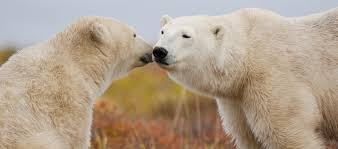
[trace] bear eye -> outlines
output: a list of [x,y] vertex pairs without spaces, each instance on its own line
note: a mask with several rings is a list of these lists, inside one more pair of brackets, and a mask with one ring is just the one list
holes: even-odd
[[192,37],[185,34],[183,34],[182,37],[185,38],[190,38]]
[[164,34],[164,31],[162,29],[161,34]]
[[136,38],[136,34],[134,32],[133,37]]

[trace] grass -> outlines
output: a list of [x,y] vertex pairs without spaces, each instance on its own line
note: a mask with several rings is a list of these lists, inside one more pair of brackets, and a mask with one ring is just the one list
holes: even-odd
[[[218,116],[214,110],[210,108],[202,112],[198,112],[199,108],[197,107],[202,103],[194,103],[197,105],[191,105],[185,104],[181,106],[181,110],[177,109],[177,113],[174,117],[162,116],[155,116],[150,118],[138,117],[129,117],[122,113],[116,112],[117,108],[114,104],[110,104],[103,100],[99,100],[95,107],[94,120],[92,130],[93,134],[92,143],[92,148],[98,149],[117,148],[124,148],[128,149],[141,148],[153,149],[160,148],[174,149],[183,148],[181,149],[190,148],[210,149],[227,148],[232,148],[232,145],[228,143],[229,138],[223,133]],[[216,105],[208,105],[213,107]]]
[[7,61],[7,60],[14,52],[15,48],[13,47],[8,47],[0,49],[0,67],[2,63],[6,61]]
[[167,77],[165,72],[153,64],[144,68],[133,71],[128,77],[114,82],[105,94],[98,100],[94,109],[92,148],[98,149],[115,148],[138,148],[155,149],[159,148],[163,149],[188,149],[192,148],[203,149],[234,148],[229,142],[229,137],[224,134],[221,125],[214,100],[208,99],[189,92],[172,81]]

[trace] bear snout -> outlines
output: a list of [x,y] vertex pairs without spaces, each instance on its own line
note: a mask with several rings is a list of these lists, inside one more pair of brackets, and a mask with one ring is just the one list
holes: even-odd
[[149,63],[153,62],[152,58],[152,54],[151,53],[147,53],[143,55],[140,59],[140,61],[146,64]]
[[165,58],[167,56],[168,52],[165,48],[161,47],[155,47],[153,51],[153,54],[155,58],[160,60]]

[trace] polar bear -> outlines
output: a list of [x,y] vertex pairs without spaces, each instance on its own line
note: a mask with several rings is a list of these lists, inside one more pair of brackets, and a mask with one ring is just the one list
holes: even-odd
[[232,135],[238,148],[245,149],[263,148],[276,149],[296,148],[301,149],[315,149],[324,148],[327,140],[338,141],[338,8],[327,12],[303,17],[291,18],[284,17],[267,10],[249,8],[239,10],[232,13],[220,16],[186,16],[173,19],[166,15],[161,18],[161,26],[160,37],[153,50],[154,61],[161,67],[167,70],[170,78],[191,90],[216,99],[218,105],[223,127],[226,132]]
[[131,27],[110,18],[91,16],[81,18],[51,39],[31,47],[25,48],[10,58],[9,61],[2,65],[0,70],[0,149],[8,148],[33,149],[47,148],[52,149],[83,149],[89,147],[93,103],[95,98],[102,94],[111,82],[126,74],[131,70],[136,67],[142,66],[151,61],[152,46],[139,37]]

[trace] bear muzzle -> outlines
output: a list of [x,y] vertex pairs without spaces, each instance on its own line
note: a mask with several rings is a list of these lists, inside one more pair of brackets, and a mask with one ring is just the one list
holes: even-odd
[[156,59],[164,59],[168,54],[168,52],[165,48],[161,47],[155,47],[153,51],[153,54]]
[[170,64],[166,62],[166,57],[167,59],[168,52],[165,48],[161,47],[156,47],[153,49],[153,53],[155,61],[156,62],[160,64],[168,65]]
[[151,53],[148,53],[144,54],[144,55],[140,57],[140,61],[144,63],[145,64],[153,62],[152,58],[152,54]]

